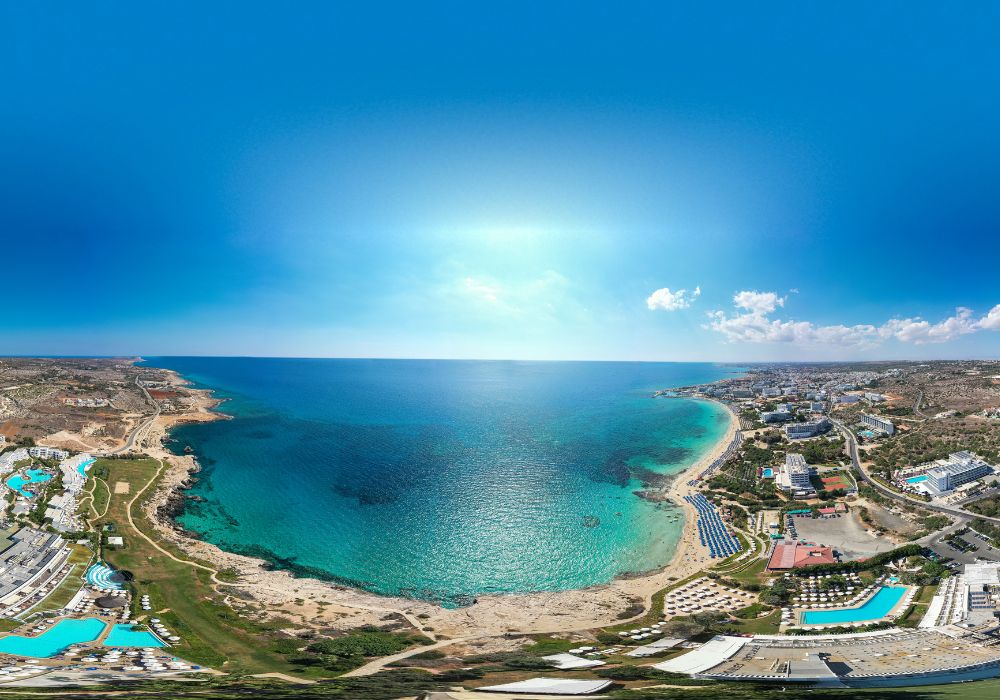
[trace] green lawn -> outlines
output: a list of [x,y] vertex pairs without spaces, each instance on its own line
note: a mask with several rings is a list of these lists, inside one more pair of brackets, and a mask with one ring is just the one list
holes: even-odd
[[781,609],[777,609],[768,615],[763,617],[747,620],[739,619],[734,623],[726,622],[725,628],[733,628],[736,633],[741,634],[778,634],[781,616]]
[[108,484],[100,478],[94,477],[92,483],[92,506],[95,512],[99,515],[105,513],[110,499],[110,494]]
[[742,568],[738,569],[731,573],[727,574],[728,577],[741,582],[752,583],[760,583],[765,576],[764,572],[767,562],[765,559],[755,559]]
[[937,586],[923,586],[919,593],[902,617],[897,620],[897,624],[902,627],[915,627],[923,618],[936,591]]

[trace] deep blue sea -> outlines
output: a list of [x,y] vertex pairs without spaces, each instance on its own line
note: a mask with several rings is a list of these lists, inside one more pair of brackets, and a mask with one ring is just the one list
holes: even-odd
[[728,426],[728,414],[713,403],[688,399],[651,398],[653,390],[716,380],[736,371],[732,368],[699,363],[639,363],[333,360],[150,357],[145,364],[172,369],[225,400],[220,409],[234,420],[180,426],[173,433],[177,453],[190,444],[203,468],[189,502],[179,520],[188,529],[224,549],[259,557],[296,573],[339,581],[380,593],[411,596],[459,606],[478,593],[574,589],[612,580],[617,574],[655,569],[669,561],[682,528],[680,509],[639,499],[633,492],[685,468],[719,440]]

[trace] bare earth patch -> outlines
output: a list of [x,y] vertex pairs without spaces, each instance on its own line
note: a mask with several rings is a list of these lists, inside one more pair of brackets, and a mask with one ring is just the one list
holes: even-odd
[[116,481],[114,488],[114,494],[128,494],[130,490],[130,482],[124,481]]

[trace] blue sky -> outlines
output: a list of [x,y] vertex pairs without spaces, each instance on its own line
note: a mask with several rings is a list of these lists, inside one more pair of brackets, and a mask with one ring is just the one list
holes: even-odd
[[1000,53],[1000,6],[993,3],[639,3],[423,3],[410,5],[310,3],[7,3],[0,4],[0,45],[5,106],[0,112],[0,222],[5,256],[2,352],[30,354],[228,354],[334,356],[715,360],[967,357],[1000,357],[1000,253]]

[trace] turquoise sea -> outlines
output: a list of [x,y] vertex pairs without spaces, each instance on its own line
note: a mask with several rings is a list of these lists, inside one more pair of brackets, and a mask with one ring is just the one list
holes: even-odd
[[383,593],[461,605],[480,593],[574,589],[609,581],[619,574],[655,569],[669,561],[683,525],[679,508],[643,500],[633,493],[687,467],[723,436],[729,415],[714,403],[687,399],[650,397],[654,390],[716,380],[737,370],[708,363],[635,363],[338,360],[172,357],[147,359],[146,364],[172,369],[227,401],[219,408],[234,420],[182,426],[173,431],[175,451],[192,446],[203,468],[179,523],[224,549],[266,559],[274,566]]

